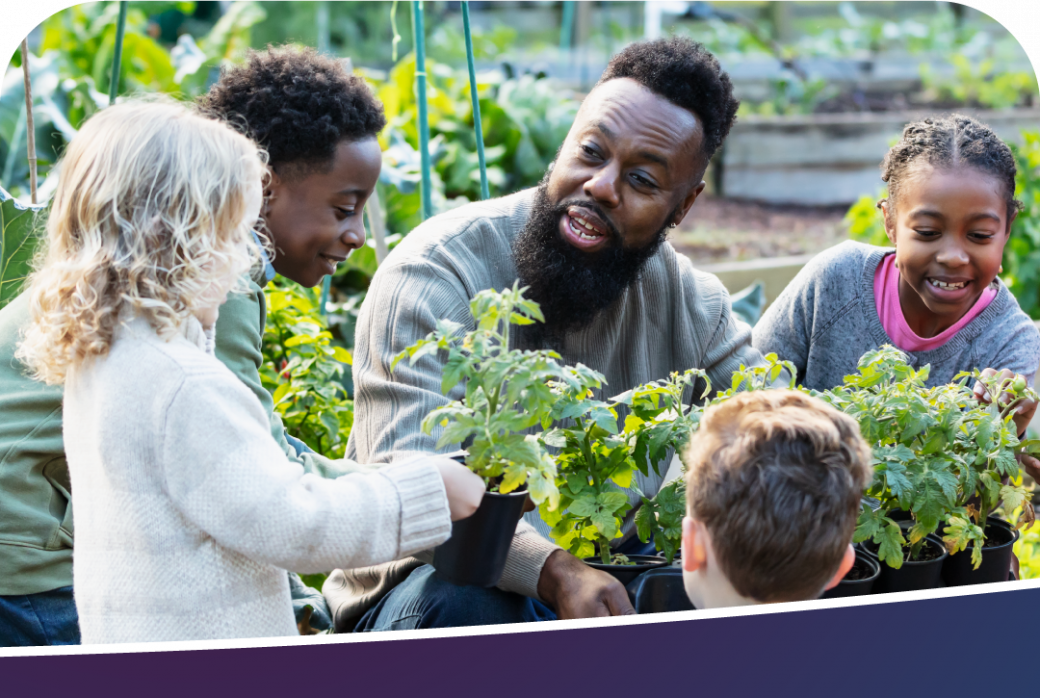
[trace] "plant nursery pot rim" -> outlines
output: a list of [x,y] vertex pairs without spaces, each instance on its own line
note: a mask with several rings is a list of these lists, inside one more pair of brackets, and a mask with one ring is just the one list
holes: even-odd
[[659,555],[631,555],[627,558],[637,563],[632,565],[604,564],[598,556],[583,558],[583,562],[596,569],[609,570],[620,570],[645,571],[669,565],[670,561]]
[[[925,560],[904,560],[900,569],[904,568],[908,565],[919,566],[923,566],[933,564],[941,564],[949,555],[945,546],[940,540],[932,537],[930,533],[925,539],[925,546],[937,546],[942,554],[938,557]],[[865,551],[878,560],[879,564],[882,564],[876,553],[868,548]],[[886,566],[890,566],[884,563]]]
[[869,576],[858,579],[848,579],[847,575],[838,583],[858,584],[867,583],[877,579],[881,573],[881,563],[876,558],[865,551],[857,550],[856,559],[854,563],[853,568],[862,561],[868,568],[872,572]]

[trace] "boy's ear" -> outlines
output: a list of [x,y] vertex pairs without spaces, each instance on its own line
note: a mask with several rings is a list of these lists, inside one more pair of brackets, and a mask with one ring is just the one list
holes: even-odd
[[265,208],[280,195],[283,182],[274,169],[269,166],[267,168],[268,175],[265,184],[263,193],[264,205]]
[[707,562],[707,533],[702,524],[696,521],[691,516],[685,516],[682,522],[682,566],[685,571],[693,572],[704,567]]
[[846,549],[844,556],[838,570],[824,590],[829,590],[838,585],[851,569],[855,562],[856,556],[855,551],[851,542]]

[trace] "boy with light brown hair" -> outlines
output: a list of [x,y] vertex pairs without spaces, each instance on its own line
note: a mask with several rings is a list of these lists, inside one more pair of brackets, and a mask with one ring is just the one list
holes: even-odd
[[685,587],[695,608],[709,608],[813,599],[839,583],[856,559],[851,543],[863,493],[872,476],[871,451],[853,419],[817,399],[793,390],[766,390],[739,394],[705,411],[700,426],[687,448],[687,515],[683,520],[682,562]]

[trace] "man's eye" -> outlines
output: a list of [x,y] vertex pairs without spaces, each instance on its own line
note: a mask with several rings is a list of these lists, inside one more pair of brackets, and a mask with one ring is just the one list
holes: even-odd
[[583,153],[593,157],[598,157],[598,151],[591,147],[583,144],[580,147]]
[[646,187],[656,187],[655,183],[648,179],[642,176],[637,174],[633,174],[632,177],[633,181],[639,186]]
[[337,207],[336,210],[345,217],[348,217],[354,215],[354,209],[343,208],[341,207]]

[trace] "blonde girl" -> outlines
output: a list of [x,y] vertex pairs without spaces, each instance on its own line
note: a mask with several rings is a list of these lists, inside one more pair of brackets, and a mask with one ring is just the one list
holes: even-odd
[[63,434],[71,479],[77,531],[73,575],[83,643],[295,635],[296,631],[285,570],[311,572],[381,563],[433,547],[448,538],[451,520],[473,513],[484,487],[477,477],[455,462],[431,455],[372,472],[323,481],[289,461],[275,442],[258,399],[213,354],[213,328],[219,307],[257,254],[251,228],[261,208],[263,157],[250,140],[175,103],[128,102],[105,110],[88,121],[67,148],[48,225],[49,248],[28,288],[31,320],[17,354],[39,380],[65,386]]

